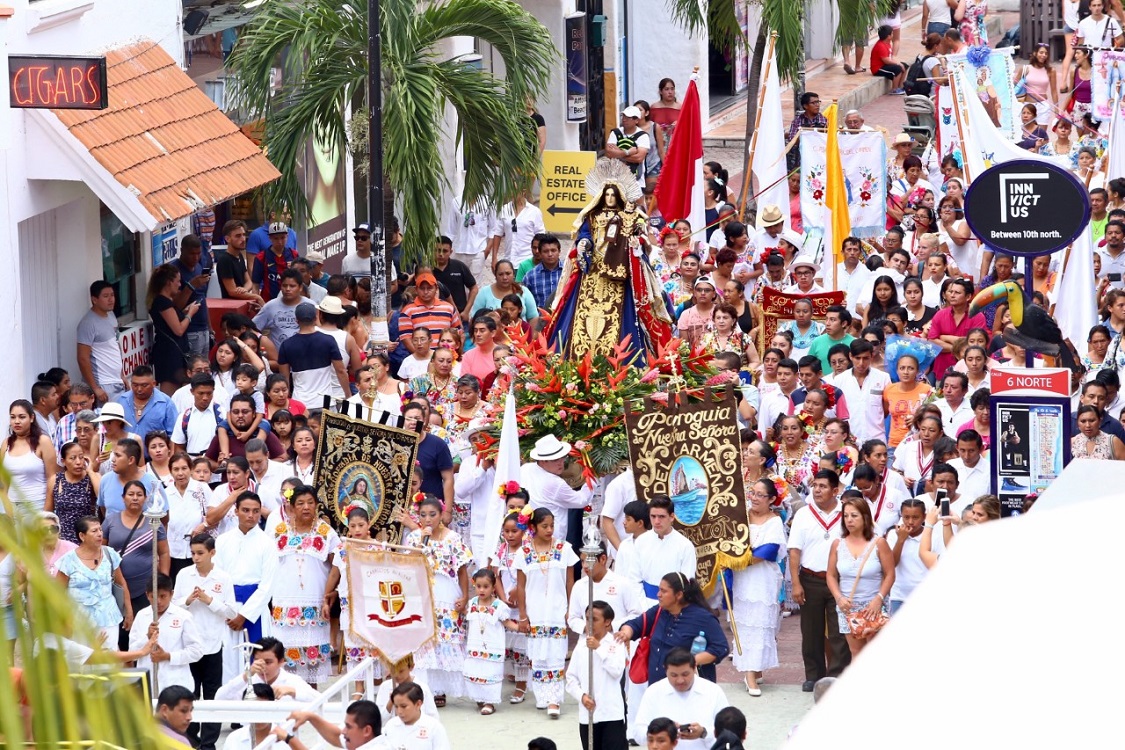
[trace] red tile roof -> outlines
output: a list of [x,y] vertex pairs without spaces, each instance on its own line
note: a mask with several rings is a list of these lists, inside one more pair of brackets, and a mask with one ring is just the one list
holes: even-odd
[[152,216],[162,223],[190,215],[203,205],[215,205],[278,178],[281,174],[251,140],[223,113],[159,45],[147,40],[107,52],[109,107],[99,111],[53,110],[55,115],[117,181],[135,194]]

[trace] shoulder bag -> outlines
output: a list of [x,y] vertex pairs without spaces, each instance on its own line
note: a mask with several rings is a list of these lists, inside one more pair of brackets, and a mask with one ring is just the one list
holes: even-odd
[[[864,609],[848,613],[847,621],[851,635],[858,638],[867,639],[875,635],[888,621],[888,616],[882,609],[875,615],[866,615]],[[849,599],[853,601],[854,608],[854,596],[858,587],[859,578],[866,563],[878,543],[872,543],[863,558],[857,571],[855,581]]]
[[[111,581],[112,593],[119,610],[123,617],[125,614],[125,588],[114,580]],[[144,520],[143,514],[131,529],[121,549],[117,550],[123,561],[124,554],[124,550],[127,549],[135,533]]]
[[649,680],[648,673],[648,660],[650,649],[650,640],[659,616],[659,609],[652,626],[646,629],[647,625],[647,611],[642,616],[642,633],[629,666],[629,680],[635,684],[647,684]]

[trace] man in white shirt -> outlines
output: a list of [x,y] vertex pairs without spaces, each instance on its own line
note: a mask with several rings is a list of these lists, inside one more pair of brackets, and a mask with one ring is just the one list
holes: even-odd
[[904,491],[900,492],[883,481],[882,475],[867,463],[856,467],[853,477],[853,484],[863,495],[867,501],[872,514],[877,536],[883,536],[899,522],[901,503],[910,496]]
[[761,397],[758,419],[758,431],[764,440],[777,440],[778,436],[773,434],[773,427],[779,417],[789,413],[790,399],[796,391],[799,384],[798,375],[799,367],[798,362],[789,358],[780,361],[777,367],[776,382],[780,389]]
[[228,632],[224,652],[224,680],[229,681],[243,669],[240,646],[244,641],[258,642],[269,629],[270,619],[265,615],[271,595],[277,559],[272,540],[259,526],[262,506],[260,499],[251,493],[244,493],[235,504],[238,526],[219,536],[216,542],[216,565],[230,575],[234,590],[238,614],[227,621]]
[[[195,400],[191,390],[191,380],[197,375],[206,375],[211,376],[210,364],[206,357],[198,355],[188,355],[187,360],[187,366],[185,374],[188,382],[175,391],[171,398],[172,402],[177,414],[181,415],[195,404]],[[224,412],[233,394],[229,393],[220,383],[215,383],[212,377],[214,385],[213,402],[222,405]]]
[[219,402],[214,402],[215,382],[210,373],[191,376],[190,390],[193,400],[191,405],[184,410],[180,410],[173,430],[172,441],[177,450],[183,450],[193,457],[203,454],[209,447],[216,434],[218,426],[226,417],[226,408]]
[[782,232],[785,228],[784,221],[784,214],[779,206],[772,204],[768,204],[762,207],[759,217],[762,228],[750,239],[750,245],[753,249],[752,258],[759,260],[764,257],[768,257],[769,253],[780,252],[779,247]]
[[889,375],[884,371],[872,369],[873,344],[858,338],[850,343],[850,357],[852,368],[836,376],[832,383],[844,393],[848,406],[850,427],[858,445],[872,439],[885,440],[885,413],[883,399],[884,390],[891,383]]
[[632,726],[632,737],[639,742],[644,740],[649,724],[653,719],[664,717],[671,719],[680,729],[677,750],[709,750],[714,732],[714,720],[717,713],[729,704],[724,692],[717,684],[697,676],[694,658],[688,649],[680,647],[669,651],[664,661],[667,677],[650,685],[645,691]]
[[[593,747],[624,747],[626,743],[625,705],[619,685],[628,659],[628,644],[618,643],[613,636],[613,621],[622,619],[608,602],[596,599],[590,608],[592,635],[580,638],[576,644],[566,671],[566,689],[579,703],[579,726],[582,737],[588,737],[589,723],[593,721]],[[590,682],[590,661],[593,661],[593,682]]]
[[268,516],[282,506],[281,489],[282,482],[293,475],[293,471],[283,463],[270,460],[268,449],[264,441],[255,438],[248,441],[245,446],[245,457],[249,465],[254,479],[257,484],[257,493],[261,501],[263,513]]
[[637,538],[651,531],[651,522],[647,503],[640,500],[633,500],[625,504],[622,514],[625,532],[614,560],[614,571],[639,585],[641,580],[639,572],[636,565],[635,542]]
[[371,750],[385,746],[379,742],[382,723],[379,707],[375,702],[368,700],[357,700],[347,706],[343,728],[335,725],[315,711],[296,711],[289,717],[295,721],[292,731],[296,732],[306,723],[312,726],[326,743],[331,746],[346,748],[346,750]]
[[973,419],[974,414],[969,401],[966,397],[969,382],[966,374],[949,369],[942,379],[942,397],[933,403],[941,410],[943,433],[956,441],[958,428]]
[[860,240],[855,237],[846,237],[841,244],[844,261],[837,265],[837,274],[836,281],[838,290],[846,292],[845,306],[851,313],[855,314],[860,292],[872,275],[862,261],[862,248]]
[[[823,287],[815,282],[815,277],[820,271],[820,267],[810,256],[802,255],[794,259],[790,267],[790,271],[794,278],[796,283],[784,287],[782,291],[787,294],[804,295],[820,294],[825,291]],[[794,233],[787,229],[783,236],[790,244],[794,244],[800,238],[794,238]]]
[[250,671],[249,683],[245,673],[240,672],[220,688],[216,694],[216,700],[239,700],[245,695],[248,685],[263,683],[271,687],[276,700],[288,698],[305,703],[315,701],[320,697],[320,693],[300,677],[281,668],[285,658],[285,645],[273,637],[266,637],[257,642],[259,648],[255,649]]
[[[839,479],[834,471],[819,470],[812,481],[812,502],[794,513],[788,544],[790,570],[794,572],[792,596],[799,605],[805,680],[802,686],[803,692],[811,692],[817,680],[827,676],[838,677],[850,662],[850,651],[844,634],[840,633],[835,601],[827,585],[827,568],[832,539],[839,538],[842,516],[838,497]],[[831,653],[825,653],[825,632]]]
[[[152,581],[148,580],[147,595],[151,606],[137,612],[131,625],[129,637],[129,651],[142,649],[154,632],[158,632],[157,643],[150,654],[137,660],[138,668],[154,671],[153,691],[158,693],[166,687],[178,685],[194,691],[197,684],[189,666],[203,657],[203,641],[191,615],[183,608],[172,604],[173,586],[171,578],[164,574],[157,574],[155,592]],[[154,626],[154,607],[159,616],[159,622]]]
[[623,510],[626,504],[637,499],[634,474],[631,465],[620,474],[609,482],[605,490],[600,523],[602,534],[609,543],[612,552],[611,559],[616,556],[616,552],[625,536],[625,530]]
[[92,283],[90,287],[91,308],[80,321],[77,327],[77,359],[83,380],[93,388],[99,404],[111,401],[126,390],[126,385],[121,350],[117,337],[117,320],[113,311],[116,305],[115,291],[112,285],[102,279]]
[[586,613],[591,601],[607,603],[616,613],[611,624],[615,632],[620,624],[639,616],[651,606],[637,583],[608,568],[608,559],[604,542],[595,563],[591,569],[584,558],[582,564],[584,574],[593,580],[593,600],[590,599],[589,582],[586,578],[579,579],[571,590],[567,621],[568,626],[572,632],[584,634],[586,629]]
[[547,435],[537,441],[530,454],[533,463],[522,465],[520,472],[520,484],[529,493],[532,507],[551,510],[555,520],[554,539],[566,540],[568,527],[568,510],[586,507],[592,492],[585,486],[576,491],[560,477],[564,469],[565,461],[571,450],[570,444],[559,440],[553,435]]
[[[237,615],[233,586],[227,573],[214,567],[215,541],[209,534],[201,533],[191,539],[191,556],[194,564],[182,569],[177,576],[172,597],[174,604],[187,610],[193,616],[202,646],[202,655],[190,668],[196,683],[195,696],[208,700],[213,699],[222,682],[223,648],[227,630],[226,621]],[[214,750],[220,735],[221,725],[217,723],[198,724],[193,722],[188,729],[188,735],[201,750]]]
[[620,160],[629,168],[642,188],[645,184],[645,161],[647,153],[653,146],[652,140],[647,132],[638,128],[642,113],[636,106],[628,106],[622,110],[620,118],[621,127],[613,129],[606,138],[605,156],[609,158]]
[[463,206],[460,210],[460,219],[452,258],[460,261],[468,266],[474,278],[482,285],[489,283],[494,279],[491,269],[495,263],[504,232],[496,211],[489,207],[483,201],[473,206]]
[[[495,475],[494,461],[473,454],[462,460],[459,470],[454,476],[454,504],[468,509],[470,528],[470,544],[476,568],[488,567],[488,557],[496,552],[498,541],[489,536],[488,525],[491,507],[500,505],[503,501],[497,497]],[[503,508],[496,510],[502,521]]]
[[634,540],[634,571],[639,572],[639,579],[650,606],[657,604],[657,595],[661,578],[668,573],[679,572],[689,578],[696,577],[697,561],[695,548],[691,541],[673,528],[674,502],[666,495],[654,495],[649,503],[649,515],[653,533],[643,534]]
[[982,453],[983,443],[981,435],[973,429],[965,429],[957,437],[958,458],[948,463],[956,470],[961,494],[974,500],[983,495],[989,494],[991,485],[988,462],[984,460]]

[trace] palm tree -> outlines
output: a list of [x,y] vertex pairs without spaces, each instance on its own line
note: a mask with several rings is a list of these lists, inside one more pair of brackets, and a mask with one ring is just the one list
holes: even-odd
[[[512,0],[381,0],[384,167],[388,182],[398,194],[408,226],[403,242],[404,259],[412,263],[429,257],[439,230],[439,197],[447,183],[440,148],[447,105],[457,114],[457,137],[463,149],[466,172],[463,199],[467,205],[479,199],[501,206],[523,189],[539,168],[533,133],[528,124],[523,102],[544,92],[559,55],[548,30]],[[251,116],[265,119],[265,147],[284,176],[266,189],[271,205],[289,204],[298,216],[306,216],[307,206],[295,168],[309,139],[314,136],[333,149],[349,143],[345,112],[352,108],[366,121],[368,22],[363,0],[304,0],[266,3],[244,31],[227,64],[238,81],[238,104]],[[439,43],[454,37],[473,37],[488,43],[504,62],[504,80],[455,60],[441,60]],[[271,91],[272,71],[281,61],[285,82],[280,92]]]
[[[15,632],[10,632],[7,619],[0,618],[0,740],[6,747],[32,746],[66,748],[171,748],[167,738],[160,732],[150,710],[133,683],[117,669],[92,673],[88,667],[78,669],[69,664],[62,646],[65,638],[95,644],[94,628],[79,615],[70,596],[47,571],[41,550],[45,533],[38,515],[15,506],[2,486],[10,486],[10,476],[0,470],[0,548],[6,552],[9,559],[0,575],[11,575]],[[117,659],[99,648],[86,662],[114,663]],[[8,675],[11,669],[21,669],[19,681]]]
[[[746,142],[750,143],[756,118],[761,73],[770,34],[775,31],[779,34],[775,46],[779,76],[782,82],[800,81],[805,65],[804,44],[805,0],[753,0],[753,4],[759,6],[761,19],[754,42],[748,80],[746,120]],[[667,0],[673,16],[691,33],[707,32],[712,40],[721,45],[737,44],[746,45],[749,41],[742,34],[735,15],[735,0],[710,0],[705,13],[698,0]],[[840,3],[842,12],[861,14],[860,23],[870,29],[877,19],[885,16],[897,0],[882,0]],[[748,151],[744,156],[743,173],[750,169]],[[749,196],[741,196],[741,201],[745,203]]]

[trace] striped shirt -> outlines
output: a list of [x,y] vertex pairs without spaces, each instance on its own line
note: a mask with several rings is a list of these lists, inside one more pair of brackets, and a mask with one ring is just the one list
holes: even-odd
[[399,319],[399,337],[402,342],[409,340],[416,326],[425,327],[431,332],[431,350],[437,348],[441,330],[448,328],[461,326],[460,315],[455,307],[450,303],[436,298],[432,306],[426,306],[418,300],[408,303],[402,308]]

